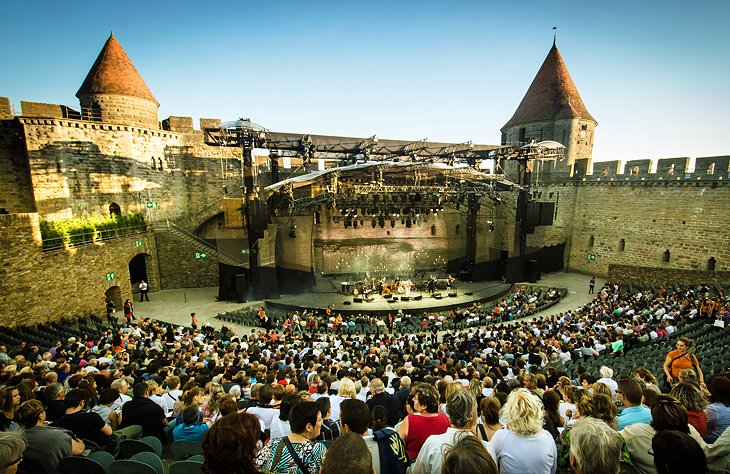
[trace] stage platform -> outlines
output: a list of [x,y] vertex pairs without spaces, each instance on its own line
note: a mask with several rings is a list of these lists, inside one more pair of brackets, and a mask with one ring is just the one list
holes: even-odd
[[486,282],[463,282],[459,281],[456,288],[449,290],[437,290],[435,294],[440,294],[440,298],[435,297],[425,291],[412,291],[407,301],[402,299],[403,295],[396,295],[391,299],[387,299],[380,295],[371,296],[371,301],[365,301],[358,297],[335,292],[323,293],[306,293],[295,295],[283,295],[279,298],[265,300],[266,307],[289,311],[318,309],[321,315],[327,306],[331,305],[336,313],[347,315],[367,314],[377,316],[383,316],[389,313],[394,314],[401,308],[405,313],[440,312],[498,299],[511,291],[514,285],[500,281]]

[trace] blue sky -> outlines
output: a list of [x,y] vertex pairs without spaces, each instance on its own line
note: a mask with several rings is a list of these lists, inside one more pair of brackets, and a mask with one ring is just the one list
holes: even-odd
[[159,102],[161,119],[171,115],[230,119],[246,116],[274,131],[405,139],[499,144],[500,129],[515,111],[551,46],[554,25],[558,27],[557,44],[588,109],[597,120],[594,160],[653,158],[729,154],[728,133],[730,102],[730,1],[523,1],[371,1],[367,2],[119,1],[3,1],[4,19],[0,35],[0,96],[7,96],[18,109],[21,100],[66,104],[78,109],[76,92],[112,29]]

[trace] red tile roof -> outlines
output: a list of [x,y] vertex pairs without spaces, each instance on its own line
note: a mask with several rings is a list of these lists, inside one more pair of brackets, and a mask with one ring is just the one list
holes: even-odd
[[567,118],[579,118],[592,121],[597,123],[587,110],[561,56],[561,55],[554,43],[547,56],[524,97],[511,119],[503,126],[502,130],[519,124]]
[[160,106],[122,47],[112,33],[102,49],[80,88],[76,94],[78,98],[89,95],[98,94],[113,94],[124,95],[146,99]]

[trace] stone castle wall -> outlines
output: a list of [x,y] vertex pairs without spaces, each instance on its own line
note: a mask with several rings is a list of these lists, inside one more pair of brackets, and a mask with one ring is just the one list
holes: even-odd
[[[4,244],[0,249],[0,259],[4,263],[0,268],[0,291],[3,295],[3,303],[0,307],[0,325],[31,324],[81,314],[105,314],[105,292],[114,286],[118,286],[124,299],[132,297],[128,262],[138,254],[146,254],[147,272],[152,290],[159,288],[157,266],[155,235],[150,232],[58,251],[42,252],[38,214],[0,215],[0,239]],[[111,281],[106,281],[106,275],[113,272],[116,278]],[[136,241],[141,241],[141,246],[137,246]]]
[[[122,95],[110,94],[95,94],[90,96],[79,98],[83,117],[90,117],[101,122],[153,129],[160,129],[158,118],[158,105],[146,99]],[[24,115],[28,115],[24,110]]]
[[25,150],[23,130],[15,120],[0,120],[0,190],[0,209],[5,210],[0,213],[26,213],[35,212],[35,206],[33,192],[30,183],[30,173]]

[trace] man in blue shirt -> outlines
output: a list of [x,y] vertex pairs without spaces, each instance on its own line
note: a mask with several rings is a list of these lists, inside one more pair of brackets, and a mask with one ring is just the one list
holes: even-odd
[[642,404],[642,390],[640,385],[634,380],[625,376],[618,381],[618,388],[616,393],[625,408],[617,415],[618,427],[619,431],[627,426],[638,423],[652,424],[652,417],[650,409]]

